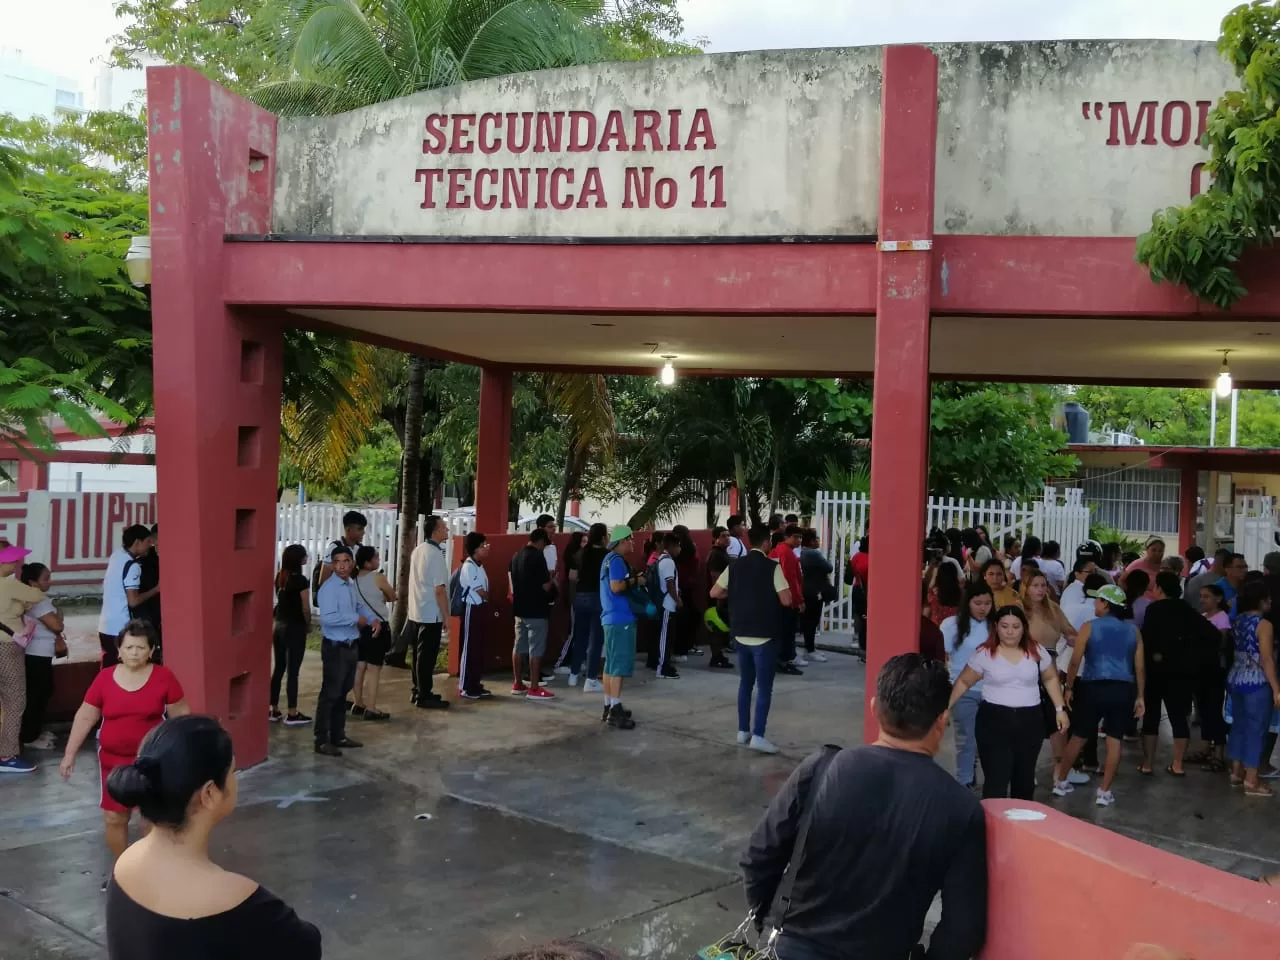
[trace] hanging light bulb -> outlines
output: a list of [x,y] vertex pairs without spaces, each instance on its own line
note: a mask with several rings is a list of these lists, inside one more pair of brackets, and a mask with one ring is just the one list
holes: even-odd
[[660,383],[664,386],[670,386],[674,385],[676,378],[676,372],[672,361],[676,358],[672,355],[664,355],[663,358],[666,362],[662,368],[660,374]]
[[1223,363],[1220,371],[1216,379],[1215,388],[1217,396],[1221,398],[1225,398],[1231,395],[1233,388],[1233,380],[1228,365],[1227,356],[1230,351],[1223,351]]

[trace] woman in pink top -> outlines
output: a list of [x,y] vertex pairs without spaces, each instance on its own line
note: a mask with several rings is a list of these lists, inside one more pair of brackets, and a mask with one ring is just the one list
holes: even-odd
[[1149,600],[1155,599],[1154,594],[1154,587],[1156,576],[1162,570],[1165,548],[1165,542],[1157,537],[1153,537],[1146,542],[1144,555],[1131,563],[1126,567],[1120,581],[1119,585],[1123,588],[1130,573],[1135,570],[1141,570],[1147,573],[1149,580],[1148,586],[1143,595]]
[[1041,707],[1040,687],[1042,682],[1056,710],[1056,727],[1061,731],[1069,726],[1053,653],[1034,640],[1024,611],[1011,605],[1000,608],[995,617],[996,628],[989,639],[976,650],[953,686],[951,705],[982,679],[982,702],[978,710],[975,730],[979,756],[984,776],[983,798],[1032,799],[1035,785],[1035,765],[1045,737],[1045,722]]

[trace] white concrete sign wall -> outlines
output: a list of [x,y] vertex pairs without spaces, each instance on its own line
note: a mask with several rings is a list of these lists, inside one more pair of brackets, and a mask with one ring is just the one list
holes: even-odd
[[341,235],[596,237],[717,237],[776,235],[864,235],[874,233],[879,149],[879,50],[869,48],[840,52],[756,53],[594,65],[480,81],[416,95],[335,117],[279,122],[274,232]]
[[[876,233],[879,172],[880,47],[715,55],[579,67],[481,81],[419,94],[334,117],[280,120],[273,231],[286,234],[449,237],[724,238],[756,236],[856,236]],[[940,61],[936,223],[938,233],[1132,236],[1146,229],[1155,210],[1185,201],[1208,185],[1199,141],[1208,111],[1234,79],[1211,45],[1176,41],[1067,42],[937,46]]]

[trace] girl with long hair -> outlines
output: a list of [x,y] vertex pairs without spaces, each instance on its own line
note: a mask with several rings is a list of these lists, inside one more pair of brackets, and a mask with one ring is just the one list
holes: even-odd
[[[1027,571],[1022,583],[1022,600],[1032,639],[1054,656],[1056,664],[1061,655],[1061,651],[1074,643],[1078,633],[1051,594],[1051,585],[1044,571]],[[1060,760],[1065,750],[1067,735],[1065,730],[1058,730],[1051,735],[1050,740],[1054,761]]]
[[[271,722],[282,722],[287,726],[305,726],[311,724],[312,719],[298,710],[298,679],[311,621],[310,582],[303,572],[308,558],[306,547],[293,543],[284,549],[275,582],[276,600],[274,611],[273,643],[274,663],[270,683],[270,699],[269,718]],[[279,708],[281,684],[287,674],[287,714],[282,714]]]
[[1280,680],[1277,675],[1275,639],[1272,624],[1264,617],[1270,610],[1269,589],[1264,582],[1249,582],[1244,585],[1237,596],[1236,617],[1232,625],[1233,661],[1227,676],[1226,688],[1230,701],[1232,722],[1226,748],[1227,756],[1231,763],[1231,786],[1242,786],[1247,797],[1272,797],[1273,790],[1259,780],[1259,767],[1270,759],[1262,754],[1273,711],[1280,708]]
[[353,717],[362,717],[367,721],[387,721],[390,715],[378,710],[376,704],[381,672],[390,648],[390,611],[388,605],[396,601],[397,593],[394,587],[380,570],[380,557],[376,548],[363,544],[355,551],[355,570],[353,577],[359,596],[376,615],[382,626],[375,635],[372,623],[360,627],[360,636],[357,642],[358,658],[353,687],[353,699],[349,709]]
[[[952,683],[956,682],[972,655],[991,635],[990,615],[993,608],[992,591],[986,583],[982,581],[968,585],[956,616],[944,620],[941,627]],[[955,727],[956,757],[956,778],[962,785],[973,787],[976,778],[977,746],[975,736],[975,720],[981,701],[980,684],[976,684],[952,704],[951,714]]]
[[956,616],[963,600],[963,591],[959,569],[956,565],[944,561],[934,567],[928,590],[929,621],[939,626],[948,618]]
[[602,523],[594,523],[589,529],[585,543],[578,557],[577,580],[579,587],[573,598],[573,621],[569,684],[575,687],[581,678],[583,693],[600,692],[604,689],[600,677],[601,662],[603,654],[603,632],[599,586],[601,566],[608,552],[608,527]]
[[1227,769],[1225,753],[1227,726],[1223,717],[1227,664],[1235,656],[1227,599],[1219,584],[1207,584],[1199,589],[1199,612],[1216,632],[1216,642],[1200,645],[1193,655],[1196,665],[1195,696],[1200,724],[1200,733],[1203,743],[1202,749],[1186,755],[1185,762],[1203,765],[1210,772],[1221,773]]
[[19,576],[21,582],[46,594],[45,599],[30,608],[25,615],[33,622],[29,641],[25,651],[26,702],[21,721],[20,743],[38,751],[56,748],[56,740],[51,732],[43,730],[45,712],[53,691],[53,662],[55,658],[68,656],[68,649],[63,633],[64,625],[63,618],[47,595],[51,582],[50,569],[42,563],[29,563],[22,566]]
[[951,708],[980,680],[984,681],[975,726],[977,746],[984,774],[983,798],[1033,799],[1035,765],[1045,734],[1045,720],[1041,708],[1040,684],[1044,685],[1055,708],[1057,728],[1064,732],[1069,725],[1053,655],[1033,638],[1026,615],[1020,607],[1009,605],[997,610],[994,629],[986,641],[975,651],[953,685]]

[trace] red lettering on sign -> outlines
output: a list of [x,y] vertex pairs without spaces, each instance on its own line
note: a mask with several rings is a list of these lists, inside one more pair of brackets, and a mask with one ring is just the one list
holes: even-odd
[[434,185],[443,181],[444,172],[439,168],[420,169],[416,169],[415,182],[425,182],[423,202],[419,205],[423,209],[434,209],[436,205],[433,196],[433,189]]
[[619,152],[624,152],[630,149],[626,139],[623,125],[622,114],[620,110],[612,110],[608,113],[602,132],[598,149],[602,152],[610,151],[611,146]]
[[659,129],[661,114],[655,110],[636,110],[635,115],[635,132],[634,143],[632,147],[633,151],[642,151],[646,149],[644,141],[647,136],[650,142],[650,149],[654,151],[662,151]]
[[1109,103],[1110,113],[1110,135],[1106,143],[1113,146],[1120,144],[1120,132],[1123,127],[1124,143],[1130,146],[1137,144],[1145,123],[1145,133],[1140,140],[1143,145],[1153,145],[1157,143],[1155,131],[1155,115],[1158,101],[1144,101],[1139,104],[1136,118],[1131,126],[1127,102],[1113,102]]
[[576,206],[582,209],[588,208],[588,200],[594,201],[594,207],[598,209],[607,208],[607,203],[604,192],[603,182],[599,169],[594,166],[587,170],[584,178],[583,187]]
[[1206,166],[1206,162],[1198,162],[1192,167],[1190,182],[1190,197],[1193,198],[1205,191],[1204,180],[1204,173]]
[[1196,137],[1196,144],[1201,143],[1207,128],[1207,121],[1209,112],[1213,105],[1212,101],[1203,100],[1196,103],[1198,114]]
[[557,210],[564,210],[572,207],[574,198],[572,193],[561,193],[566,185],[574,183],[574,170],[567,168],[556,167],[552,172],[550,178],[550,196],[551,206]]
[[661,209],[669,209],[676,203],[678,192],[676,181],[668,176],[660,179],[654,184],[654,197],[656,205]]
[[528,204],[530,168],[505,168],[502,172],[502,197],[501,208],[506,209],[526,209]]
[[652,183],[654,168],[650,166],[641,168],[633,167],[626,168],[624,176],[624,200],[621,206],[625,209],[637,207],[644,210],[650,206]]
[[[479,210],[491,210],[496,206],[497,202],[496,190],[499,178],[499,171],[494,168],[482,168],[476,172],[474,181],[475,205]],[[485,187],[486,180],[493,189],[495,193],[485,193]]]
[[536,209],[546,209],[548,206],[548,200],[547,196],[548,192],[549,169],[544,167],[536,169],[537,191],[536,201],[534,207]]
[[[506,114],[507,125],[506,140],[506,147],[508,151],[518,154],[525,152],[530,146],[533,118],[533,112],[516,113],[512,112]],[[520,136],[517,136],[517,119],[521,120]]]
[[455,114],[453,118],[453,133],[449,151],[451,154],[460,153],[474,153],[474,144],[471,140],[472,126],[476,120],[476,114]]
[[708,172],[705,166],[695,167],[691,172],[691,177],[695,185],[695,196],[691,206],[695,208],[706,208],[708,204],[706,197],[706,191],[707,179],[711,180],[713,192],[713,199],[709,206],[716,208],[721,208],[726,206],[723,187],[723,166],[717,165]]
[[448,120],[445,115],[437,114],[430,114],[426,117],[425,124],[427,138],[423,142],[423,152],[427,154],[439,154],[444,151],[446,144],[446,138],[443,127],[444,122]]
[[597,122],[594,113],[583,111],[571,111],[569,115],[569,133],[568,152],[586,152],[592,150],[595,144]]
[[700,137],[703,141],[702,148],[708,150],[716,150],[716,143],[712,129],[708,109],[700,108],[695,111],[688,138],[684,150],[693,150],[698,149],[694,142]]
[[536,136],[534,152],[539,153],[550,151],[560,153],[562,140],[564,112],[558,111],[553,113],[538,112],[536,116]]
[[490,128],[495,128],[500,131],[502,120],[502,115],[498,113],[486,113],[481,115],[479,122],[478,138],[480,151],[486,155],[494,153],[501,148],[501,140],[499,134]]
[[447,209],[464,209],[471,207],[471,197],[467,190],[470,185],[472,171],[467,168],[451,168],[448,172],[449,185]]
[[678,109],[673,109],[668,111],[669,125],[669,133],[666,148],[669,151],[678,151],[681,149],[680,142],[680,118],[683,112]]
[[[1187,143],[1191,135],[1191,107],[1186,101],[1169,101],[1163,108],[1161,118],[1161,137],[1165,144],[1176,147]],[[1175,124],[1179,130],[1174,134]]]

